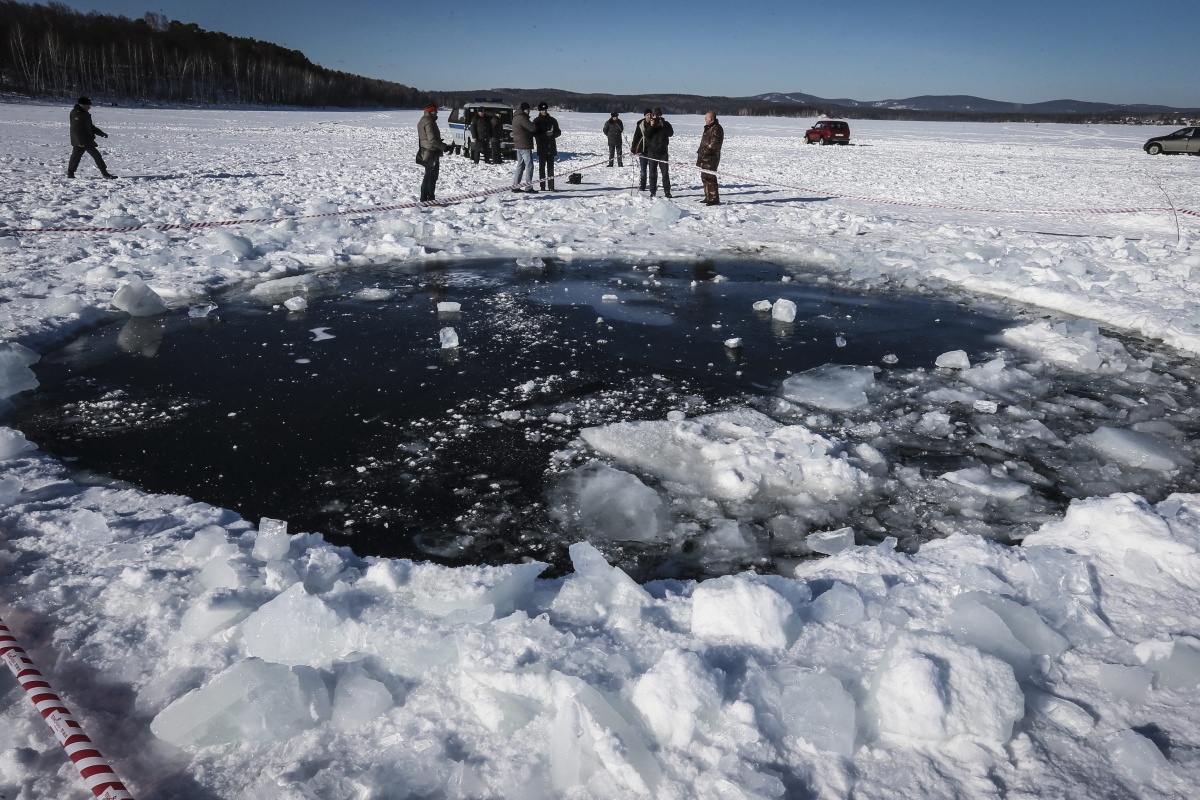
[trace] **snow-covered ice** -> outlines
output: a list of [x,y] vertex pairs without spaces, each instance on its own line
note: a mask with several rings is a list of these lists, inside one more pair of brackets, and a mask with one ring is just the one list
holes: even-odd
[[[1200,209],[1193,159],[1148,159],[1139,148],[1153,127],[856,122],[856,139],[872,147],[800,148],[806,120],[727,118],[723,168],[744,177],[722,206],[691,212],[629,192],[629,170],[598,170],[587,188],[546,199],[505,194],[444,207],[296,222],[285,217],[414,200],[420,174],[411,163],[418,113],[105,109],[106,156],[125,180],[65,181],[65,106],[4,104],[0,226],[39,228],[270,218],[273,222],[209,234],[162,232],[0,235],[5,280],[0,287],[0,383],[11,396],[28,389],[30,357],[112,317],[208,303],[222,288],[258,282],[254,295],[268,305],[325,291],[339,269],[449,257],[501,256],[538,271],[566,249],[585,256],[684,261],[749,251],[792,272],[855,288],[988,295],[1074,317],[1010,331],[1008,343],[1062,369],[1144,383],[1149,398],[1113,421],[1097,398],[1048,396],[1038,373],[1000,360],[955,365],[956,380],[894,420],[884,400],[902,392],[863,366],[796,376],[782,391],[781,422],[747,409],[582,430],[584,444],[611,461],[563,480],[564,508],[588,509],[572,523],[619,539],[626,523],[644,537],[677,513],[708,520],[699,542],[716,554],[755,549],[756,529],[797,536],[822,557],[796,561],[788,575],[733,574],[702,582],[665,580],[639,585],[582,540],[571,546],[572,573],[547,579],[538,563],[456,567],[359,556],[314,534],[246,520],[220,508],[74,473],[11,429],[0,429],[0,612],[138,798],[645,797],[1183,798],[1200,782],[1200,495],[1175,494],[1150,502],[1118,474],[1186,470],[1196,386],[1156,376],[1092,324],[1200,354],[1200,227],[1190,215],[993,213],[1082,208],[1162,208],[1165,189],[1180,209]],[[1062,451],[1072,501],[1064,514],[1042,517],[1019,547],[960,531],[906,553],[886,516],[861,537],[843,524],[805,527],[889,482],[937,493],[966,516],[987,503],[1020,504],[1039,473],[1008,449]],[[13,800],[90,797],[22,691],[0,683],[0,795]],[[941,468],[936,487],[868,444],[887,430],[960,447],[955,407],[979,409],[972,446],[994,455],[989,470]],[[562,151],[595,161],[604,115],[561,113]],[[506,183],[508,175],[445,158],[440,196]],[[1033,412],[1070,413],[1087,432],[1064,440]],[[676,118],[675,153],[699,139],[700,118]],[[676,200],[695,200],[698,180],[680,167]],[[851,418],[854,442],[830,432],[835,415]],[[919,394],[928,363],[899,375]],[[1149,423],[1139,410],[1153,403],[1165,413]],[[766,182],[810,187],[805,198]]]

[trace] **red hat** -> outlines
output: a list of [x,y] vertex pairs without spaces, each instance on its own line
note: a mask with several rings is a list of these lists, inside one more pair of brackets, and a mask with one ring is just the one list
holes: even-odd
[[428,104],[424,109],[425,112],[435,112],[438,110],[438,106],[435,104]]

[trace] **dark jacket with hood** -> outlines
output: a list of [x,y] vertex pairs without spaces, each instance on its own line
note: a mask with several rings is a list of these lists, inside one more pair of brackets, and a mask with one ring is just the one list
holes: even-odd
[[89,111],[81,105],[75,104],[70,113],[70,136],[72,146],[88,148],[96,146],[96,136],[107,137],[104,132],[93,124]]
[[609,143],[620,145],[623,133],[623,122],[618,118],[610,118],[603,126],[603,133],[607,136]]
[[644,136],[646,155],[664,159],[668,154],[669,139],[673,134],[673,128],[669,122],[656,116],[646,128]]

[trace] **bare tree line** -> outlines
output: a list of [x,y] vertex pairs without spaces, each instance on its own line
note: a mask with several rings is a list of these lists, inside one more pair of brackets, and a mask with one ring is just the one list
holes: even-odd
[[185,24],[152,12],[137,20],[119,16],[77,12],[57,2],[46,5],[0,0],[0,91],[33,96],[66,97],[85,93],[101,101],[147,101],[191,103],[360,107],[411,107],[424,105],[424,94],[405,85],[329,70],[314,64],[300,52],[262,41],[203,30],[195,24]]

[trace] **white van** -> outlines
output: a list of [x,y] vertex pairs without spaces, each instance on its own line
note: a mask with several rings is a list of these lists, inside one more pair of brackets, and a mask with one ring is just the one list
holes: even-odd
[[[491,100],[477,99],[451,111],[448,120],[454,152],[466,156],[470,156],[473,140],[469,126],[471,121],[476,115],[476,111],[482,109],[489,120],[498,112],[504,124],[504,133],[501,139],[501,158],[515,160],[516,154],[512,140],[513,107],[500,100]],[[488,142],[483,142],[484,147],[490,146]]]

